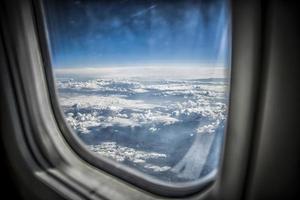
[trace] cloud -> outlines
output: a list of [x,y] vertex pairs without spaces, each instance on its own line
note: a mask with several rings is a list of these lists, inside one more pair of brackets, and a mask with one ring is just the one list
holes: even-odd
[[[208,155],[210,146],[217,131],[220,131],[220,126],[226,118],[227,108],[227,84],[226,79],[174,79],[157,79],[151,80],[143,74],[140,78],[138,72],[134,78],[125,73],[128,69],[123,73],[124,69],[92,69],[93,74],[100,73],[106,74],[106,78],[86,78],[86,74],[72,78],[58,78],[57,82],[60,103],[64,111],[66,120],[73,129],[86,143],[90,149],[98,154],[126,164],[153,175],[158,174],[159,178],[168,179],[169,175],[160,174],[165,172],[174,173],[172,180],[183,179],[196,179],[204,168],[205,160]],[[201,168],[197,171],[180,171],[184,166],[188,169],[200,166],[201,162]],[[202,69],[200,74],[206,77],[212,69]],[[152,69],[146,72],[157,74],[162,73],[161,69]],[[80,74],[81,70],[73,72],[68,69],[61,74],[72,73]],[[123,71],[116,77],[115,70]],[[187,141],[198,141],[197,145]],[[177,153],[185,149],[186,154]],[[204,138],[209,139],[209,143],[205,143]]]

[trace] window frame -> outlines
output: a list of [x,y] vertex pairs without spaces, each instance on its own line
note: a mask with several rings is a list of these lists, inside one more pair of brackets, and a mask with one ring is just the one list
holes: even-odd
[[[39,39],[46,78],[48,86],[52,108],[53,109],[57,124],[66,140],[73,150],[75,152],[84,160],[101,170],[103,170],[113,175],[141,188],[160,195],[172,197],[180,197],[189,195],[201,191],[215,182],[217,176],[217,172],[219,168],[210,172],[210,173],[195,181],[190,181],[186,183],[169,183],[152,177],[135,169],[102,156],[98,156],[87,149],[85,144],[80,139],[68,124],[65,119],[64,114],[61,108],[57,90],[49,51],[51,42],[50,43],[46,22],[46,17],[43,0],[36,0],[36,16]],[[226,127],[224,130],[224,135],[226,135]],[[231,29],[229,21],[229,31]]]
[[[54,103],[50,101],[48,91],[54,91],[54,84],[48,84],[44,76],[45,65],[50,61],[44,57],[48,48],[45,42],[47,38],[43,38],[42,29],[40,23],[41,12],[40,1],[36,0],[10,0],[3,3],[8,12],[14,16],[11,20],[6,16],[7,21],[1,20],[2,29],[7,28],[3,34],[4,42],[8,53],[9,73],[15,86],[14,90],[16,94],[17,100],[24,123],[29,127],[23,130],[26,143],[26,148],[30,149],[30,155],[34,157],[39,170],[34,166],[32,170],[34,177],[70,198],[72,192],[76,191],[77,195],[86,198],[105,198],[152,199],[160,197],[154,194],[148,193],[135,187],[91,166],[69,148],[65,142],[61,132],[68,130],[70,134],[74,133],[66,127],[57,127],[57,123],[63,123],[56,120],[59,105],[53,110]],[[259,41],[254,40],[259,37],[259,14],[254,20],[237,10],[233,9],[236,18],[241,15],[243,17],[235,24],[241,26],[245,22],[249,25],[247,33],[236,26],[233,32],[233,42],[231,87],[228,126],[228,132],[225,136],[226,145],[222,167],[214,183],[200,191],[197,186],[197,191],[189,190],[195,194],[189,198],[194,199],[205,198],[218,191],[218,185],[221,189],[219,195],[223,192],[226,197],[230,196],[230,192],[224,192],[225,188],[231,191],[231,196],[237,197],[237,188],[242,188],[243,184],[234,189],[228,188],[233,182],[236,186],[244,181],[243,176],[246,170],[245,164],[240,165],[247,160],[250,147],[251,133],[251,127],[254,115],[250,108],[256,107],[251,104],[255,102],[259,77],[254,76],[259,73],[259,51],[255,52],[259,47]],[[239,3],[239,9],[251,11],[257,9],[258,3],[248,3],[250,9]],[[244,62],[239,53],[241,49],[246,50],[246,64],[241,67],[235,67]],[[237,138],[242,144],[235,149],[233,143]],[[249,119],[242,123],[248,125],[244,127],[234,121],[239,121]],[[182,198],[188,194],[183,191],[177,191]],[[243,41],[251,40],[248,43],[238,44],[238,40]],[[236,97],[246,93],[246,97],[242,98]],[[162,188],[158,188],[158,191],[167,192]],[[176,195],[172,190],[169,197]],[[81,150],[86,153],[91,154],[88,150]],[[243,108],[245,101],[248,108]],[[242,137],[239,132],[246,132]],[[241,176],[237,177],[235,169]],[[234,156],[237,162],[231,161]],[[232,182],[226,187],[227,181]],[[25,51],[28,57],[22,55]],[[69,187],[69,193],[64,192]],[[29,68],[24,69],[25,63]],[[91,178],[95,180],[91,185]],[[81,143],[77,140],[75,145]],[[110,186],[103,187],[106,183]],[[80,174],[84,171],[89,173]],[[8,34],[14,32],[17,34]]]

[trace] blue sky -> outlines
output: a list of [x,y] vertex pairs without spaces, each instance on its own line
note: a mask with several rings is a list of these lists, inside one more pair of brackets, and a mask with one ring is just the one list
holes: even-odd
[[102,67],[143,66],[178,66],[207,64],[223,64],[228,62],[229,48],[229,28],[230,24],[226,1],[220,0],[209,1],[205,0],[121,0],[117,1],[91,0],[50,0],[45,2],[49,40],[53,67],[59,68]]

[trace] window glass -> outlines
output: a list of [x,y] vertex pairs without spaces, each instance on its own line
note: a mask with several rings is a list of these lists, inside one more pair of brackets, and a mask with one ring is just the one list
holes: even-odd
[[227,115],[230,62],[230,21],[228,1],[222,0],[115,0],[111,1],[99,0],[44,0],[44,5],[50,55],[58,93],[59,102],[67,123],[93,154],[111,159],[157,179],[173,183],[180,183],[194,181],[216,171],[219,162]]

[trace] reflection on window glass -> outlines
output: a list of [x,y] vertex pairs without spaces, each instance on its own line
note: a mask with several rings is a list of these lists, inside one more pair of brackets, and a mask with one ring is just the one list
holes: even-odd
[[160,180],[174,183],[195,181],[215,171],[218,166],[228,108],[228,89],[230,54],[230,21],[228,2],[223,0],[120,0],[116,1],[92,0],[44,0],[51,60],[58,90],[59,102],[64,113],[66,121],[90,151],[96,155],[109,158]]

